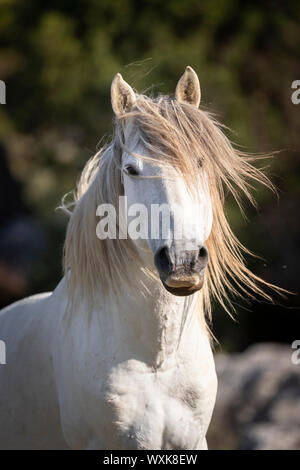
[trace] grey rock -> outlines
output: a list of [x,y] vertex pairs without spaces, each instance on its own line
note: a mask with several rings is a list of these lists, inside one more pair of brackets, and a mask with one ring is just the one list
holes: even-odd
[[276,450],[293,449],[300,449],[300,365],[292,364],[291,357],[294,350],[287,345],[267,343],[260,343],[252,346],[242,353],[238,354],[216,354],[216,365],[219,385],[216,405],[208,437],[208,444],[210,449],[272,449]]

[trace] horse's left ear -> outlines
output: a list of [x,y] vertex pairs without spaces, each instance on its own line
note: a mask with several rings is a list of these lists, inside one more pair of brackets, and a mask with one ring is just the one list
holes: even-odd
[[114,78],[111,85],[111,101],[113,110],[116,115],[119,116],[127,112],[129,112],[136,100],[135,94],[133,90],[128,83],[124,80],[119,72]]
[[199,106],[201,97],[201,93],[199,80],[197,75],[195,71],[189,66],[187,66],[184,73],[178,82],[176,89],[175,96],[177,100],[181,103],[188,103],[197,107]]

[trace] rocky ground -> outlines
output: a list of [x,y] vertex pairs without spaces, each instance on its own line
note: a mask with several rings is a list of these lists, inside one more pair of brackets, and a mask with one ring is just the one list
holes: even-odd
[[217,354],[215,358],[219,385],[216,405],[208,436],[208,445],[210,449],[300,449],[300,366],[292,363],[291,357],[294,350],[287,345],[262,343],[251,346],[244,352],[240,354]]

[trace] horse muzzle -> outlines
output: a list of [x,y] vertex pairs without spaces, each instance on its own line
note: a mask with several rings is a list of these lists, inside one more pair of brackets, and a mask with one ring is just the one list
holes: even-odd
[[202,288],[204,282],[204,278],[200,279],[198,277],[197,282],[190,282],[184,281],[180,282],[180,281],[176,282],[176,285],[174,285],[173,281],[168,279],[165,281],[162,280],[162,282],[167,291],[173,294],[173,295],[182,296],[188,296],[196,292]]
[[180,252],[180,254],[176,256],[176,251],[164,246],[163,248],[157,251],[154,258],[155,264],[160,276],[162,282],[167,291],[177,296],[188,296],[200,290],[203,286],[205,269],[208,262],[208,252],[206,247],[202,247],[198,250]]

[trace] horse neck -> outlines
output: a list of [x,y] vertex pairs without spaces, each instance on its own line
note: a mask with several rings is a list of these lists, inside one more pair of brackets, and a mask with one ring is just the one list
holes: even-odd
[[[143,280],[145,289],[141,290],[134,288],[130,290],[127,286],[119,293],[111,297],[106,310],[110,311],[111,319],[117,327],[120,344],[126,342],[128,347],[133,347],[135,356],[141,358],[153,367],[167,367],[174,363],[179,355],[193,355],[199,344],[199,332],[207,339],[207,332],[203,312],[199,306],[199,292],[189,297],[177,297],[167,292],[160,281],[146,276]],[[137,276],[141,276],[141,271],[135,272],[134,263],[127,274],[133,281]]]

